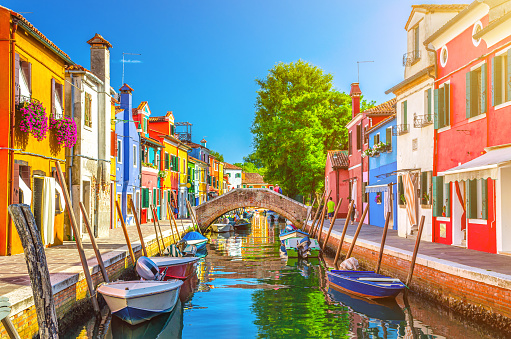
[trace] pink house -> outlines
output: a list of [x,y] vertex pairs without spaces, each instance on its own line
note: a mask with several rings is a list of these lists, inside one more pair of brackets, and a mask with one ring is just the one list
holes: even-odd
[[348,170],[349,166],[348,151],[344,150],[330,150],[327,155],[325,171],[325,187],[327,192],[331,192],[331,196],[336,205],[340,199],[343,199],[338,213],[338,217],[346,217],[349,203],[349,179]]

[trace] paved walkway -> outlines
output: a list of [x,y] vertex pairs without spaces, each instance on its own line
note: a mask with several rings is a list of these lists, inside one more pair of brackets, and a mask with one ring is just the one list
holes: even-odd
[[[27,269],[24,254],[9,256],[0,256],[0,296],[20,288],[30,287],[30,279]],[[83,271],[76,245],[74,241],[66,241],[63,245],[53,247],[46,249],[46,256],[50,274],[53,283],[53,278],[63,273],[68,274],[75,274]],[[96,239],[99,249],[103,256],[107,253],[118,249],[126,245],[124,235],[121,227],[115,229],[111,229],[108,237]],[[89,238],[86,234],[82,241],[87,259],[90,266],[97,263]],[[154,238],[154,225],[149,223],[141,226],[143,236],[145,240]],[[140,243],[138,233],[135,226],[128,226],[128,233],[131,244]],[[170,229],[169,221],[160,221],[161,228],[164,233]],[[191,224],[190,220],[183,219],[184,229]],[[177,221],[179,231],[182,231],[181,220]]]
[[[505,255],[494,254],[453,246],[425,241],[421,241],[418,254],[425,255],[442,260],[449,261],[468,266],[511,276],[511,256]],[[386,246],[413,252],[415,243],[415,239],[411,239],[399,237],[397,230],[388,229],[385,247]],[[380,245],[383,228],[375,226],[364,224],[360,232],[358,239],[374,242]],[[337,219],[332,230],[341,234],[345,223],[345,219]],[[358,224],[350,225],[346,233],[350,238],[354,236]],[[323,233],[326,234],[329,226],[326,220],[323,229]]]

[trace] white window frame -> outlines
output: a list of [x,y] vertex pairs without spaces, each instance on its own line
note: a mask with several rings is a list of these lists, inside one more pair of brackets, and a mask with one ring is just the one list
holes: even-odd
[[[447,65],[448,59],[448,50],[446,45],[445,45],[441,48],[440,55],[440,63],[442,67],[445,67]],[[445,63],[443,60],[442,55],[444,52],[445,51],[447,57],[446,58]]]

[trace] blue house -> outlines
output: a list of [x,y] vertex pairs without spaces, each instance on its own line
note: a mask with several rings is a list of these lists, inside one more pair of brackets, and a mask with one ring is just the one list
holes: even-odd
[[[393,134],[396,124],[395,113],[368,130],[367,131],[369,148],[364,155],[369,157],[369,180],[365,190],[368,195],[368,201],[370,205],[369,212],[369,222],[371,225],[384,227],[385,222],[385,218],[387,211],[391,212],[391,216],[389,224],[389,228],[397,229],[397,184],[397,138]],[[390,197],[392,199],[386,204],[386,200]]]
[[121,206],[123,217],[127,225],[135,225],[133,213],[128,206],[132,206],[130,200],[132,200],[138,210],[140,203],[140,180],[141,174],[140,151],[140,137],[133,119],[132,110],[132,95],[133,89],[125,83],[120,89],[120,107],[124,110],[116,114],[117,153],[116,166],[116,185],[117,199]]

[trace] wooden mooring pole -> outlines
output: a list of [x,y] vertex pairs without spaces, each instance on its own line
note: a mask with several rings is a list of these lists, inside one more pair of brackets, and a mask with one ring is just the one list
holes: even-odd
[[320,198],[316,201],[318,201],[318,208],[315,213],[315,215],[314,217],[311,225],[310,228],[304,229],[305,231],[310,233],[312,230],[315,224],[318,217],[320,211],[321,203],[323,200],[326,193],[326,191],[324,191]]
[[151,209],[153,217],[153,222],[155,226],[155,230],[156,228],[156,222],[160,233],[160,235],[163,245],[163,247],[164,251],[166,247],[163,234],[162,233],[161,227],[159,221],[159,217],[158,219],[156,208],[153,206],[151,206]]
[[96,314],[100,314],[100,310],[95,291],[92,279],[83,247],[78,229],[78,227],[72,206],[67,185],[61,169],[59,161],[55,161],[58,177],[63,193],[65,201],[69,219],[75,236],[75,240],[83,269],[94,310]]
[[350,257],[351,255],[355,246],[355,244],[363,224],[364,219],[367,214],[369,208],[369,204],[368,202],[364,210],[355,234],[352,240],[352,242],[349,249],[345,259],[351,258]]
[[391,211],[387,212],[381,241],[380,250],[378,260],[375,272],[379,275],[381,263],[384,251],[384,248],[386,240],[387,233],[391,215]]
[[[154,216],[153,218],[154,230],[155,232],[156,240],[158,248],[158,253],[163,253],[161,252],[165,249],[164,248],[162,249],[160,244],[159,239],[157,227],[155,222],[154,221]],[[150,209],[152,214],[153,214],[152,210],[152,206],[150,204],[149,209]]]
[[143,236],[141,229],[140,223],[138,217],[133,200],[130,200],[131,208],[134,216],[135,222],[139,236],[139,237],[141,244],[142,249],[144,256],[148,257]]
[[122,213],[119,202],[117,200],[116,202],[116,206],[119,216],[120,222],[121,220],[121,225],[127,245],[132,261],[133,265],[135,265],[136,261],[134,253],[132,248],[127,230],[127,229]]
[[180,242],[181,238],[178,228],[177,223],[177,221],[175,219],[173,212],[171,212],[171,219],[174,224],[176,232],[177,232],[177,235]]
[[322,228],[324,223],[325,215],[326,217],[327,203],[332,192],[331,189],[327,197],[325,198],[324,203],[324,204],[320,220],[322,221],[318,222],[317,227],[315,227],[311,235],[313,237],[315,237],[320,229],[322,230]]
[[353,199],[350,203],[348,210],[347,219],[346,217],[345,223],[341,237],[339,241],[339,243],[334,261],[334,265],[337,270],[338,268],[338,267],[337,263],[340,256],[342,247],[346,232],[347,232],[348,225],[353,208],[354,203]]
[[312,213],[313,207],[316,201],[316,197],[315,196],[313,203],[312,203],[310,211],[307,214],[307,216],[305,221],[303,225],[302,224],[302,228],[305,232],[307,224]]
[[105,266],[95,240],[95,238],[92,232],[89,221],[88,215],[82,202],[79,202],[79,206],[81,211],[82,217],[83,215],[85,225],[90,238],[93,249],[104,280],[106,283],[110,282],[108,276]]
[[38,323],[38,331],[40,338],[58,338],[58,324],[49,272],[44,247],[42,243],[40,232],[36,224],[35,219],[31,211],[30,206],[23,204],[13,204],[7,208],[18,233],[24,250],[24,255],[30,279]]
[[[202,235],[202,231],[201,231],[199,226],[198,223],[197,219],[192,208],[191,204],[187,199],[186,201],[187,207],[189,211],[191,220],[192,220],[192,224],[196,225],[196,227],[199,233]],[[193,228],[195,229],[195,225]]]
[[425,218],[424,214],[423,216],[422,214],[419,227],[415,244],[412,260],[409,271],[408,276],[406,281],[406,285],[409,286],[412,280],[414,268],[415,267],[416,259],[417,256],[420,243],[425,219]]
[[[326,236],[325,240],[323,244],[322,250],[324,251],[326,247],[334,224],[337,218],[337,214],[340,207],[342,203],[343,199],[344,198],[341,198],[336,207],[333,218],[330,221],[330,226]],[[318,244],[320,244],[318,238]],[[319,239],[321,237],[321,233],[320,235]]]

